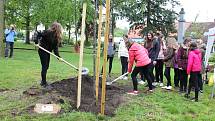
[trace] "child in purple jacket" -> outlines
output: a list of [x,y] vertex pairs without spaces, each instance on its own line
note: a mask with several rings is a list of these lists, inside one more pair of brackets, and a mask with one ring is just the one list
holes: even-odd
[[187,82],[188,78],[187,80],[188,76],[186,70],[187,70],[188,54],[188,48],[191,41],[191,39],[185,39],[185,40],[181,46],[180,46],[178,51],[177,54],[177,60],[179,72],[180,86],[180,92],[186,92],[187,88]]

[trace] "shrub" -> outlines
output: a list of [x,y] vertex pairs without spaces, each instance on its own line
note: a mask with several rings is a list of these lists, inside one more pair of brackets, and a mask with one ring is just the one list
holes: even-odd
[[215,54],[212,54],[210,58],[209,57],[209,62],[215,62]]

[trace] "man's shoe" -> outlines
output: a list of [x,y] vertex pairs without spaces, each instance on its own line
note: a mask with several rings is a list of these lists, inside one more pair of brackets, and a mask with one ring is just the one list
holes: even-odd
[[192,98],[191,101],[194,102],[198,102],[198,99],[194,98]]
[[163,89],[167,89],[167,86],[162,86],[164,87],[160,87]]
[[170,90],[172,89],[172,86],[166,86],[168,87],[165,89]]
[[128,77],[126,76],[122,79],[124,80],[128,80]]
[[45,88],[47,86],[48,86],[47,82],[43,83],[45,82],[41,82],[40,85]]
[[147,83],[141,80],[137,82],[139,83],[137,84],[145,85],[143,84]]
[[186,98],[190,98],[189,94],[185,94],[184,98],[185,97]]
[[161,84],[158,86],[163,87],[163,83],[159,83]]

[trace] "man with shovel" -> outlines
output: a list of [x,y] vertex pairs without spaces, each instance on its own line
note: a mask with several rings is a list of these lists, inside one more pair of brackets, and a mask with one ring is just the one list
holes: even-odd
[[[54,22],[49,29],[44,31],[43,33],[39,33],[38,37],[42,38],[41,39],[39,45],[40,46],[45,49],[51,52],[54,51],[54,54],[59,57],[60,57],[58,50],[58,46],[59,46],[61,40],[62,28],[61,24],[56,22]],[[49,67],[50,58],[50,54],[44,51],[43,49],[39,48],[38,52],[40,59],[42,68],[41,75],[42,80],[41,81],[40,85],[44,87],[46,87],[48,85],[46,79],[46,77],[47,71]],[[35,41],[35,44],[38,44],[38,41]],[[62,59],[63,58],[59,58],[60,62]]]

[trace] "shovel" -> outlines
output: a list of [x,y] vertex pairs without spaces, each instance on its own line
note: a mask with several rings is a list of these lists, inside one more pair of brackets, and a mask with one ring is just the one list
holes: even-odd
[[112,85],[113,82],[115,82],[128,74],[128,72],[127,72],[122,75],[118,77],[112,81],[110,82],[106,82],[107,87],[108,86]]
[[[70,63],[59,57],[45,49],[37,44],[35,46],[39,47],[39,48],[48,53],[60,60],[66,64],[70,66],[76,70],[76,71],[80,70],[78,68]],[[89,73],[89,69],[85,67],[83,67],[82,70],[82,75],[87,75]]]

